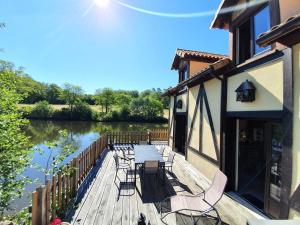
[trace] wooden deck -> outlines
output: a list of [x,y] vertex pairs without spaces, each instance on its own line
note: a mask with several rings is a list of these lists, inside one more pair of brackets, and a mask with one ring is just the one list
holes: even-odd
[[[175,158],[175,163],[173,169],[174,174],[168,173],[166,183],[163,187],[161,181],[156,182],[150,177],[147,178],[144,185],[137,178],[137,186],[136,190],[131,182],[125,183],[125,176],[123,172],[119,172],[119,178],[114,183],[115,172],[115,168],[112,151],[107,151],[101,162],[95,167],[87,181],[83,186],[82,193],[78,198],[76,206],[68,215],[67,219],[74,225],[136,225],[140,213],[144,214],[151,225],[163,224],[160,219],[160,210],[159,203],[166,197],[177,194],[198,193],[202,190],[194,183],[196,183],[205,189],[210,185],[204,176],[195,169],[186,161],[182,155],[177,154]],[[220,214],[223,224],[242,225],[246,225],[246,220],[250,218],[261,218],[261,217],[225,195],[216,207]],[[167,223],[173,225],[193,224],[190,218],[180,215],[171,215],[167,217]],[[217,224],[217,220],[212,218],[201,218],[197,224]],[[133,174],[127,179],[133,178]]]

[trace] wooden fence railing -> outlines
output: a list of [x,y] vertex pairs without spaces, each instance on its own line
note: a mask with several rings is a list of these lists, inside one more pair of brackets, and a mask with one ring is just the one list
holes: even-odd
[[108,143],[111,144],[138,144],[140,140],[141,141],[145,141],[149,143],[150,144],[154,141],[167,141],[168,139],[168,130],[166,129],[156,129],[154,130],[149,131],[133,132],[112,132],[107,134]]
[[69,204],[70,200],[74,198],[79,187],[86,177],[88,173],[91,169],[96,163],[96,161],[107,146],[107,134],[103,134],[100,138],[79,154],[79,156],[75,158],[63,168],[67,171],[64,173],[61,171],[53,175],[52,180],[48,180],[45,185],[37,188],[35,192],[32,193],[32,225],[50,225],[50,217],[61,216]]
[[61,171],[53,175],[52,180],[48,180],[45,185],[38,187],[35,192],[32,193],[32,225],[50,225],[50,218],[58,216],[62,217],[70,202],[75,196],[80,186],[92,168],[96,163],[97,160],[109,144],[137,144],[141,141],[146,141],[150,143],[154,141],[168,141],[168,129],[157,129],[152,131],[142,132],[112,132],[103,134],[98,140],[94,142],[63,168],[65,172]]

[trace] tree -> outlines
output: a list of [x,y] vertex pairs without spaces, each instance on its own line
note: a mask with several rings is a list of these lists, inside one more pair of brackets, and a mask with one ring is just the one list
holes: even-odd
[[22,117],[18,110],[17,105],[21,100],[21,96],[17,91],[18,83],[18,79],[16,75],[16,71],[13,70],[13,67],[9,68],[1,64],[0,75],[0,136],[0,222],[3,215],[4,211],[8,206],[10,201],[14,199],[22,196],[24,185],[28,182],[28,178],[21,176],[25,168],[29,163],[31,150],[31,145],[28,139],[22,130],[22,128],[28,123]]
[[46,100],[51,104],[59,104],[64,103],[60,98],[62,90],[58,85],[54,84],[48,84],[46,87]]
[[66,104],[68,104],[71,114],[71,119],[72,117],[72,115],[75,104],[79,103],[81,98],[83,94],[83,91],[81,87],[79,86],[73,85],[69,83],[65,83],[63,87],[63,89],[61,93],[60,98],[66,102]]
[[105,108],[105,113],[107,114],[111,107],[115,102],[115,94],[113,90],[109,88],[103,88],[105,89],[100,89],[96,90],[95,99],[96,97],[96,103],[101,106]]
[[119,93],[121,94],[116,94],[115,99],[116,104],[121,108],[124,108],[126,106],[128,107],[129,106],[132,99],[133,98],[129,95],[124,93]]

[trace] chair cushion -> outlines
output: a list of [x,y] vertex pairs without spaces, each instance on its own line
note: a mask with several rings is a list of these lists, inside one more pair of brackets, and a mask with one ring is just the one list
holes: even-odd
[[170,162],[165,162],[165,167],[170,167],[174,164]]
[[211,206],[209,205],[204,201],[203,202],[203,197],[183,196],[178,195],[171,198],[171,211],[173,212],[181,210],[180,213],[188,215],[199,215],[199,213],[191,211],[192,210],[203,212],[211,209]]
[[127,169],[131,167],[126,163],[119,163],[119,167],[117,168],[122,169]]

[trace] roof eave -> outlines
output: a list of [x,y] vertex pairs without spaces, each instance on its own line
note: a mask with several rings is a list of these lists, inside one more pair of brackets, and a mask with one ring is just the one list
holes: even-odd
[[229,24],[228,17],[229,13],[225,13],[221,10],[227,7],[228,7],[228,0],[222,0],[222,2],[220,3],[218,8],[211,23],[210,28],[211,29],[217,28],[222,29],[229,29]]
[[[272,28],[267,32],[259,36],[259,37],[256,41],[257,44],[263,47],[267,46],[276,42],[279,42],[287,46],[292,45],[300,41],[300,34],[299,36],[300,30],[300,14],[299,14],[293,18],[288,19],[284,24],[279,25],[275,26]],[[289,40],[294,40],[292,41]]]

